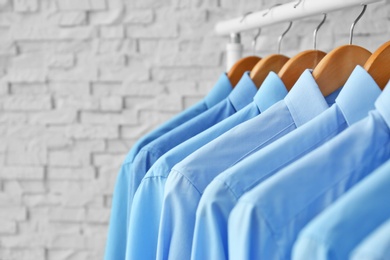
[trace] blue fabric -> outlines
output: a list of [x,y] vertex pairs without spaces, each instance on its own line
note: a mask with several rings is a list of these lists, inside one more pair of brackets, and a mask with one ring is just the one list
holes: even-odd
[[200,114],[218,103],[227,97],[232,90],[231,84],[226,74],[224,72],[206,97],[194,105],[180,113],[143,137],[133,145],[120,169],[116,182],[113,196],[110,222],[105,251],[105,260],[121,259],[125,259],[126,241],[126,237],[127,235],[126,228],[128,220],[128,209],[126,201],[128,193],[133,194],[138,185],[136,181],[134,180],[130,170],[133,160],[140,150],[143,147],[159,137]]
[[[365,239],[352,253],[350,260],[383,260],[390,259],[390,218],[376,230]],[[388,175],[388,172],[390,169],[388,169],[386,174]],[[387,209],[389,204],[386,204]]]
[[[171,131],[143,148],[135,160],[134,167],[134,174],[139,177],[137,180],[140,185],[132,201],[132,197],[128,199],[132,208],[130,215],[126,259],[150,259],[155,258],[157,241],[158,221],[158,215],[151,214],[153,210],[158,210],[159,206],[154,200],[160,193],[161,186],[160,181],[165,181],[160,176],[153,176],[163,163],[159,163],[149,171],[150,173],[145,176],[145,174],[156,160],[170,149],[214,125],[233,114],[237,111],[243,109],[245,115],[254,113],[257,108],[252,106],[244,107],[252,101],[257,89],[250,78],[249,73],[244,73],[242,78],[228,97],[222,102],[205,112],[184,124]],[[230,126],[222,124],[221,131]],[[165,158],[171,158],[168,154]],[[202,139],[198,139],[200,144]],[[164,158],[160,160],[164,163]]]
[[381,91],[373,79],[362,67],[357,66],[337,97],[334,105],[303,126],[283,137],[233,166],[216,177],[204,191],[197,210],[192,252],[192,259],[228,259],[227,223],[229,215],[237,201],[243,194],[281,169],[285,167],[334,137],[345,129],[351,124],[367,116],[369,111],[374,109],[374,104]]
[[[315,83],[311,73],[307,70],[302,75],[292,89],[283,100],[277,103],[260,115],[239,125],[205,145],[174,166],[168,177],[165,188],[158,242],[158,259],[189,259],[191,255],[191,250],[196,209],[201,196],[205,188],[215,176],[227,168],[235,164],[244,158],[295,129],[328,108],[328,104]],[[333,96],[330,101],[334,102]]]
[[[354,248],[368,236],[373,231],[390,218],[390,209],[389,205],[390,191],[390,161],[389,161],[359,183],[306,226],[300,234],[297,241],[294,246],[293,255],[293,259],[347,259]],[[390,258],[373,257],[377,255],[377,253],[364,259],[390,259]],[[378,240],[374,247],[376,252],[376,247],[379,242]]]
[[280,171],[255,187],[241,197],[229,216],[228,229],[229,256],[233,259],[290,259],[292,247],[299,233],[304,226],[358,182],[390,157],[390,86],[381,93],[375,104],[376,109],[369,112],[367,117],[351,126],[328,142]]

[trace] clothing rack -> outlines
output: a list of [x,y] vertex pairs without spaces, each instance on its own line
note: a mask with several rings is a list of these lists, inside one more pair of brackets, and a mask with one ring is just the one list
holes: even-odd
[[227,69],[229,70],[236,61],[241,58],[243,47],[240,42],[240,38],[239,33],[245,31],[285,22],[296,20],[324,13],[327,13],[339,10],[356,6],[378,2],[383,0],[328,0],[324,1],[306,0],[301,0],[279,5],[277,5],[265,10],[247,14],[246,15],[229,20],[216,23],[215,30],[218,35],[230,35],[231,41],[227,46]]

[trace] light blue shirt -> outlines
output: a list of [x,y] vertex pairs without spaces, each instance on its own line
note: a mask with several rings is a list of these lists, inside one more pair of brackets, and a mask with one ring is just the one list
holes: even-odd
[[[390,193],[390,161],[389,161],[359,183],[312,221],[302,230],[294,246],[293,255],[293,259],[347,259],[354,248],[366,237],[390,217],[390,209],[389,205]],[[390,259],[390,258],[375,258],[376,254],[364,259]]]
[[129,191],[132,195],[138,185],[135,183],[134,176],[130,174],[130,170],[133,160],[140,150],[143,147],[159,137],[200,114],[218,103],[227,97],[232,90],[232,86],[225,72],[223,73],[215,85],[211,90],[206,97],[194,105],[180,113],[143,137],[133,145],[120,169],[116,182],[113,195],[111,212],[109,229],[106,243],[105,256],[105,260],[121,259],[125,259],[126,243],[126,239],[127,235],[126,228],[128,220],[128,209],[126,201]]
[[[155,258],[156,252],[159,217],[159,211],[161,208],[161,195],[164,185],[166,177],[160,176],[160,168],[163,163],[159,163],[152,167],[149,172],[142,181],[136,193],[132,202],[132,208],[130,214],[128,239],[126,252],[126,259],[151,259]],[[154,160],[163,155],[163,151],[167,151],[168,147],[172,148],[177,145],[182,141],[184,141],[221,121],[240,110],[244,110],[244,115],[258,109],[252,106],[249,110],[244,107],[251,103],[256,93],[257,89],[253,82],[250,78],[249,73],[244,73],[242,78],[226,100],[215,106],[199,116],[175,129],[158,139],[154,142],[149,144],[154,147],[145,147],[144,154],[149,154]],[[141,169],[137,169],[137,174],[140,178],[145,176],[145,168],[146,162],[144,166],[140,166]],[[225,128],[229,128],[229,124],[222,124],[221,131]],[[199,138],[199,142],[207,140]],[[164,163],[164,158],[159,161]],[[171,158],[168,154],[165,158]],[[204,138],[208,136],[200,135]],[[188,152],[183,149],[183,153]],[[181,147],[188,147],[184,145]],[[241,112],[238,117],[240,118]]]
[[[275,104],[262,114],[235,127],[196,151],[174,166],[167,179],[164,194],[164,200],[160,224],[157,259],[189,259],[191,255],[191,250],[196,210],[201,196],[205,188],[216,175],[244,158],[302,125],[328,108],[328,104],[315,83],[310,71],[306,70],[292,89],[283,100]],[[328,99],[333,103],[335,97],[333,96]]]
[[[390,259],[390,218],[365,239],[352,253],[351,260],[383,260]],[[388,204],[386,206],[388,209]],[[388,171],[387,174],[388,176]]]
[[258,185],[242,196],[230,214],[228,224],[229,257],[233,259],[290,259],[292,247],[298,234],[305,225],[359,181],[390,157],[390,86],[381,93],[375,104],[376,109],[369,112],[368,117],[356,123],[325,144],[288,166]]
[[204,191],[197,210],[192,252],[192,259],[228,259],[228,241],[227,224],[229,215],[237,201],[241,196],[262,181],[332,138],[352,124],[368,115],[369,110],[374,109],[374,104],[381,91],[373,79],[362,67],[357,66],[336,99],[335,104],[306,124],[238,163],[217,176]]

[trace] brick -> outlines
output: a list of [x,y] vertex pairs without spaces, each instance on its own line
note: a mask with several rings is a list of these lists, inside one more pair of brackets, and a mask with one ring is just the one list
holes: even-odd
[[103,97],[111,96],[115,95],[119,96],[124,95],[124,89],[120,83],[102,83],[96,82],[98,83],[93,83],[92,88],[92,92],[94,96]]
[[0,193],[0,206],[10,206],[21,205],[21,196],[18,194],[10,194],[5,191],[5,192]]
[[105,11],[95,12],[91,12],[89,15],[89,21],[91,25],[110,25],[117,24],[121,21],[124,14],[124,8],[110,8],[109,10]]
[[[33,145],[29,147],[19,148],[8,151],[6,155],[6,164],[14,166],[44,166],[47,162],[47,152],[45,147],[41,144],[37,145]],[[27,175],[22,178],[31,179],[31,175]],[[20,176],[23,176],[23,173],[20,173]]]
[[92,250],[97,248],[100,249],[96,251],[96,253],[103,254],[104,254],[104,252],[103,248],[105,248],[106,240],[107,235],[105,233],[101,233],[96,235],[86,236],[86,248]]
[[50,248],[57,249],[83,249],[85,246],[85,237],[80,235],[55,235],[57,236],[52,236],[52,238],[48,247]]
[[87,22],[87,13],[84,11],[65,11],[67,12],[62,12],[58,15],[58,19],[57,24],[61,26],[67,27],[85,25]]
[[49,88],[53,94],[54,93],[57,96],[88,96],[90,93],[90,86],[88,82],[82,82],[78,81],[80,82],[53,82],[49,84]]
[[[80,223],[64,222],[46,222],[44,226],[43,225],[42,230],[50,234],[57,235],[77,235],[81,233],[81,227]],[[31,210],[31,215],[33,219],[38,219],[47,216],[47,212],[43,211],[39,212],[40,210],[35,208]]]
[[82,255],[81,256],[80,251],[72,249],[48,249],[47,251],[48,259],[65,260],[70,260],[87,259],[85,258],[79,258],[82,257],[80,256],[85,257],[85,255]]
[[56,69],[52,69],[48,72],[47,76],[49,80],[54,81],[70,82],[89,81],[93,81],[97,80],[98,76],[98,72],[97,68],[91,67],[81,68],[83,67],[78,67],[68,70]]
[[57,168],[49,167],[48,170],[48,177],[49,179],[58,180],[90,180],[94,179],[95,175],[95,169],[91,167],[77,168]]
[[121,125],[136,124],[137,120],[137,112],[133,110],[124,110],[124,112],[120,113],[104,113],[82,112],[81,115],[81,123],[85,124],[102,125]]
[[138,10],[134,12],[129,12],[127,13],[125,18],[124,19],[124,23],[127,24],[150,24],[152,23],[154,19],[154,15],[152,10]]
[[178,95],[187,95],[185,96],[192,95],[199,95],[199,91],[198,91],[196,83],[191,81],[177,81],[173,82],[170,82],[166,83],[168,94],[170,93]]
[[0,55],[6,56],[5,55],[13,56],[17,55],[17,48],[15,43],[11,41],[3,40],[1,41],[0,42]]
[[24,205],[30,207],[30,208],[34,207],[49,206],[62,206],[61,201],[61,196],[57,194],[27,194],[23,196],[23,201]]
[[[108,140],[107,143],[107,152],[120,153],[126,153],[129,151],[132,146],[133,142],[126,140],[121,139],[119,140]],[[124,127],[121,127],[121,138],[122,136],[122,128]]]
[[137,52],[137,44],[136,40],[132,39],[97,39],[95,42],[94,48],[94,52],[98,54],[110,54],[115,53],[130,54],[128,55],[133,54]]
[[96,166],[106,166],[119,167],[123,161],[123,156],[118,156],[118,154],[94,154],[93,157],[93,164]]
[[124,38],[124,27],[120,25],[115,25],[117,26],[104,26],[100,28],[100,36],[101,38],[110,39],[120,39]]
[[121,111],[123,108],[123,101],[122,97],[118,96],[108,96],[110,97],[103,98],[102,97],[100,102],[101,110],[103,111]]
[[126,56],[122,54],[109,54],[111,55],[105,54],[107,55],[101,55],[97,56],[97,62],[99,67],[104,68],[108,67],[109,68],[116,68],[120,69],[125,67],[126,63]]
[[67,167],[69,166],[71,167],[86,166],[90,164],[90,155],[82,152],[82,151],[74,149],[66,149],[68,150],[54,151],[50,151],[48,156],[48,160],[49,166],[63,166]]
[[131,38],[142,38],[151,39],[170,38],[174,38],[178,37],[179,33],[178,32],[178,27],[176,23],[172,22],[173,23],[154,23],[151,25],[144,26],[140,25],[133,25],[131,24],[127,25],[126,30],[126,35]]
[[44,83],[46,80],[47,71],[44,69],[11,69],[9,70],[8,70],[6,79],[8,82],[17,83],[34,83],[39,82]]
[[70,54],[54,54],[56,55],[51,55],[48,61],[48,66],[52,68],[56,68],[67,69],[74,67],[75,63],[75,59],[74,55]]
[[170,66],[175,67],[179,66],[183,67],[186,66],[190,67],[197,66],[207,67],[212,66],[220,66],[221,57],[220,53],[216,52],[203,53],[193,52],[181,52],[173,54],[168,53],[164,52],[161,52],[156,56],[155,61],[156,65],[163,66]]
[[65,136],[78,139],[102,139],[100,138],[114,139],[118,137],[118,127],[116,126],[93,125],[87,124],[80,125],[78,124],[73,124],[75,125],[70,125],[63,127],[61,127],[65,135]]
[[13,95],[18,96],[25,95],[29,96],[34,95],[38,96],[39,95],[44,95],[48,94],[48,88],[46,84],[40,83],[13,83],[10,87],[10,91]]
[[58,0],[57,3],[60,10],[68,11],[81,10],[87,11],[100,10],[105,10],[107,6],[105,0]]
[[0,259],[9,260],[32,260],[30,259],[39,260],[46,260],[45,253],[45,249],[43,248],[30,249],[20,248],[11,249],[7,248],[0,248]]
[[88,96],[82,97],[75,97],[70,96],[66,97],[59,97],[55,99],[55,103],[57,108],[60,109],[71,109],[90,110],[98,110],[100,105],[99,99],[94,97],[86,97]]
[[77,114],[75,110],[52,110],[52,111],[33,113],[29,115],[29,123],[32,124],[41,124],[46,125],[51,124],[49,125],[56,124],[68,124],[75,123],[77,118]]
[[38,193],[42,193],[46,192],[46,190],[45,183],[40,180],[36,180],[32,181],[28,180],[21,180],[15,181],[9,180],[11,181],[5,181],[4,184],[4,191],[8,194],[14,194],[11,196],[16,197],[20,195],[18,194],[27,193],[31,194]]
[[108,224],[110,215],[110,210],[108,209],[97,209],[91,208],[93,209],[87,209],[86,214],[86,221],[92,223]]
[[8,248],[26,248],[30,249],[43,248],[47,243],[48,237],[42,234],[23,234],[21,235],[13,236],[1,237],[0,241],[3,247]]
[[14,8],[15,12],[36,12],[38,9],[38,0],[13,0]]
[[[5,112],[4,112],[0,114],[0,124],[25,124],[27,121],[27,115],[24,113]],[[2,150],[0,147],[0,151]],[[1,143],[0,146],[1,148]]]
[[44,177],[44,168],[42,167],[18,167],[0,166],[0,176],[2,179],[13,180],[19,180],[17,179],[26,180],[32,180],[43,179]]
[[46,65],[47,54],[45,53],[26,53],[24,54],[20,54],[16,56],[12,59],[12,69],[16,70],[19,69],[44,69]]
[[[2,235],[7,234],[5,235],[15,234],[17,232],[17,228],[16,223],[15,221],[3,221],[2,219],[0,227],[0,235]],[[0,252],[0,258],[1,256],[1,250]]]
[[152,82],[135,82],[128,80],[127,80],[122,83],[122,94],[127,96],[148,97],[152,97],[164,94],[166,94],[166,89],[163,85],[159,83],[154,81]]
[[0,96],[4,96],[9,94],[9,87],[8,83],[4,82],[0,82]]
[[73,222],[77,222],[84,221],[85,219],[85,209],[81,208],[51,208],[49,212],[49,216],[48,216],[50,221],[54,221]]
[[104,81],[116,82],[129,81],[141,82],[149,80],[149,72],[148,68],[143,66],[139,64],[138,66],[134,65],[129,66],[121,68],[100,68],[99,73],[99,80]]
[[[18,206],[15,206],[11,207],[2,207],[0,213],[0,219],[4,220],[23,221],[27,219],[27,211],[25,207]],[[1,245],[4,246],[4,244]]]
[[12,39],[17,40],[74,40],[86,40],[92,38],[95,33],[95,29],[91,27],[81,27],[83,26],[75,27],[66,27],[62,28],[46,26],[36,27],[38,26],[12,26],[10,32],[10,36],[11,34]]

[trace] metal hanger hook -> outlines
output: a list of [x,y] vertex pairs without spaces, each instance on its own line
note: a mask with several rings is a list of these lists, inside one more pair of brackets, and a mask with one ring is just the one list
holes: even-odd
[[245,13],[240,21],[241,24],[246,18],[249,14],[254,13],[252,12],[248,12],[246,13]]
[[287,33],[290,29],[292,26],[292,21],[290,21],[289,24],[288,28],[282,33],[283,34],[279,36],[278,41],[278,54],[280,54],[282,40]]
[[256,34],[253,38],[252,43],[253,52],[255,55],[256,51],[256,46],[257,40],[261,33],[261,28],[259,28]]
[[295,8],[300,5],[303,0],[299,0],[294,6],[294,8]]
[[283,4],[276,4],[272,6],[264,13],[263,14],[262,16],[265,17],[274,7],[282,5]]
[[352,45],[353,35],[354,28],[356,24],[360,19],[362,17],[366,10],[367,6],[366,4],[362,4],[363,6],[363,8],[361,12],[357,18],[355,20],[351,26],[350,31],[350,35],[349,44]]
[[325,23],[327,16],[327,14],[325,13],[323,13],[324,17],[323,15],[323,19],[314,31],[313,35],[314,41],[313,39],[314,50],[318,49],[317,48],[317,34],[322,25]]

